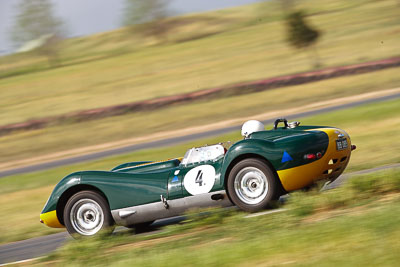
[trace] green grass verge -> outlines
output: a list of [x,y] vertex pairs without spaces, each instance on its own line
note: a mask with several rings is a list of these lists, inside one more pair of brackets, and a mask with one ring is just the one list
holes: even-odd
[[[146,238],[133,236],[129,232],[112,237],[100,237],[88,240],[72,241],[40,263],[45,264],[49,263],[62,266],[178,266],[186,265],[193,266],[215,265],[222,266],[273,266],[277,265],[304,266],[330,266],[334,265],[347,266],[396,266],[399,260],[400,216],[393,216],[400,211],[400,170],[377,174],[375,173],[353,178],[342,188],[317,194],[303,193],[296,194],[285,207],[289,210],[282,213],[245,219],[243,212],[220,210],[207,210],[208,214],[199,216],[191,214],[187,223],[167,227],[164,235],[151,236]],[[299,214],[299,209],[309,208],[310,202],[319,207],[313,213]],[[337,206],[336,198],[344,199],[343,195],[348,199]]]
[[[168,42],[156,45],[150,40],[130,36],[125,29],[82,38],[69,39],[64,43],[61,58],[64,63],[63,67],[48,70],[46,59],[34,57],[30,55],[18,55],[1,58],[0,72],[4,78],[0,79],[0,89],[2,96],[0,100],[0,125],[24,121],[28,119],[44,117],[80,110],[118,104],[191,91],[245,81],[311,70],[308,53],[294,50],[285,43],[285,26],[282,19],[283,15],[278,1],[269,1],[265,3],[201,14],[190,15],[175,19],[182,27],[173,31]],[[321,61],[325,67],[351,64],[399,55],[398,47],[400,42],[398,17],[399,7],[395,0],[376,1],[364,0],[351,1],[341,0],[328,0],[323,2],[315,0],[299,1],[298,7],[308,9],[310,23],[322,31],[322,36],[317,46]],[[8,76],[13,72],[18,72],[18,76]],[[208,37],[196,39],[194,35]],[[178,40],[191,40],[184,42]]]
[[[0,137],[0,163],[30,158],[72,149],[143,136],[154,133],[179,129],[249,116],[267,112],[299,107],[305,105],[340,97],[349,96],[396,87],[400,87],[400,79],[397,68],[366,74],[337,78],[308,84],[276,89],[258,93],[197,102],[189,104],[174,106],[156,111],[131,114],[81,123],[66,124],[39,130],[16,133],[8,136]],[[281,116],[285,114],[277,114]]]
[[333,210],[338,208],[353,207],[357,207],[374,201],[384,195],[400,191],[400,169],[395,170],[383,171],[365,175],[359,175],[350,179],[342,186],[333,190],[328,190],[321,193],[317,191],[307,192],[295,192],[290,194],[288,206],[291,214],[300,217],[308,216],[319,212]]
[[[159,160],[182,156],[189,147],[220,142],[229,140],[233,141],[241,139],[239,129],[235,133],[175,146],[131,153],[90,162],[67,166],[39,172],[12,176],[0,179],[0,214],[7,216],[7,220],[0,220],[0,243],[8,242],[43,235],[57,231],[39,224],[38,217],[41,210],[56,183],[64,176],[74,171],[85,170],[108,170],[121,163],[138,160]],[[400,129],[400,99],[372,104],[302,119],[299,120],[304,124],[330,125],[342,128],[348,132],[352,138],[353,143],[357,144],[358,148],[352,155],[347,171],[366,169],[386,164],[400,163],[400,144],[397,140]]]

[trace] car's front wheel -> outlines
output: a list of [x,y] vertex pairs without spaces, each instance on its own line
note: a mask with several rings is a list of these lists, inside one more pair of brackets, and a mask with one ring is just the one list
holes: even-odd
[[237,163],[232,169],[228,176],[227,185],[229,195],[234,204],[245,211],[252,212],[257,212],[267,207],[268,205],[274,198],[277,193],[278,186],[276,180],[275,174],[265,162],[259,159],[253,158],[245,159]]
[[93,191],[81,191],[72,196],[67,203],[64,210],[64,223],[69,233],[74,236],[74,235],[78,234],[82,236],[92,236],[103,230],[106,230],[112,232],[113,221],[107,201],[99,194]]

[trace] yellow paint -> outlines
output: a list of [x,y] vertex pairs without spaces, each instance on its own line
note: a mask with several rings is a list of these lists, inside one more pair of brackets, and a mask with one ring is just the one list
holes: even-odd
[[[320,128],[309,130],[310,131],[316,131],[316,130],[325,132],[329,138],[329,142],[327,150],[323,157],[311,163],[288,169],[277,171],[282,184],[286,191],[291,191],[300,189],[311,184],[315,181],[323,178],[336,177],[342,173],[349,160],[351,152],[351,143],[349,135],[342,130],[335,128]],[[348,148],[344,150],[338,151],[336,149],[336,141],[340,132],[346,137],[348,144]],[[326,174],[322,173],[327,170],[332,170],[332,173]],[[336,163],[329,162],[333,159],[339,159]],[[348,158],[342,162],[339,160],[346,156]],[[338,167],[342,168],[338,171],[334,172]]]
[[40,214],[40,220],[46,225],[53,228],[64,228],[64,227],[59,221],[55,210],[49,212]]

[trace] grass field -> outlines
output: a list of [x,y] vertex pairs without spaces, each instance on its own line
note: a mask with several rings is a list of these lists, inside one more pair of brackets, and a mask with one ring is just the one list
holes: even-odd
[[[40,212],[53,187],[64,176],[74,171],[85,170],[107,170],[123,162],[139,160],[162,160],[162,159],[182,156],[189,147],[230,140],[233,141],[241,139],[239,129],[236,133],[176,146],[172,148],[163,148],[145,151],[140,151],[96,161],[69,166],[60,167],[52,170],[13,176],[0,179],[0,213],[8,219],[0,221],[0,243],[4,243],[52,233],[59,231],[45,227],[38,222]],[[353,171],[370,168],[386,164],[400,163],[400,145],[398,141],[400,129],[400,99],[382,102],[306,118],[292,118],[301,120],[303,125],[332,125],[346,130],[352,138],[352,142],[357,145],[357,150],[353,153],[347,171]]]
[[[400,87],[400,79],[397,68],[364,74],[326,80],[309,84],[280,88],[258,93],[197,102],[190,104],[173,106],[161,110],[131,114],[81,123],[66,124],[39,130],[16,133],[8,136],[0,137],[0,164],[17,160],[27,159],[52,153],[115,141],[167,131],[182,129],[190,127],[213,123],[223,122],[227,120],[250,116],[266,112],[299,107],[321,101],[347,96],[396,87]],[[277,114],[278,118],[287,114]]]
[[[146,99],[245,81],[310,70],[309,54],[291,49],[285,42],[285,31],[280,6],[277,1],[269,1],[265,3],[201,14],[173,18],[180,27],[174,30],[166,43],[157,44],[152,40],[129,36],[126,29],[80,38],[65,40],[61,56],[64,66],[48,70],[46,59],[37,58],[30,55],[18,55],[1,58],[0,78],[0,125],[24,121],[28,119],[44,117],[78,110],[105,106]],[[299,2],[299,8],[305,8],[309,14],[309,21],[323,33],[317,48],[324,66],[335,66],[368,61],[399,55],[398,48],[400,44],[398,14],[400,9],[396,0],[375,1],[365,0],[350,1],[342,0],[333,0],[325,1],[309,0]]]
[[334,266],[397,266],[399,261],[400,216],[392,216],[400,211],[400,171],[393,172],[376,173],[351,179],[344,187],[321,193],[295,193],[284,207],[288,210],[281,213],[250,218],[245,218],[245,213],[229,210],[210,210],[205,214],[191,213],[185,223],[167,227],[166,231],[145,238],[126,233],[111,237],[100,237],[96,239],[81,241],[72,241],[55,253],[41,261],[38,265],[81,266],[201,266],[207,265],[214,266]]

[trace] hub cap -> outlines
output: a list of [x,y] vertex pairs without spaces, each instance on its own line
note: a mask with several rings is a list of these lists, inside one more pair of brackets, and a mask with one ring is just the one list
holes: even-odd
[[263,172],[257,168],[253,167],[246,167],[239,171],[235,178],[234,184],[235,192],[239,199],[246,204],[251,205],[255,205],[260,203],[266,196],[268,192],[268,182],[267,178]]
[[104,222],[104,215],[102,209],[98,203],[91,199],[81,199],[74,204],[71,210],[70,216],[70,220],[74,229],[81,235],[93,235],[99,231],[102,227]]

